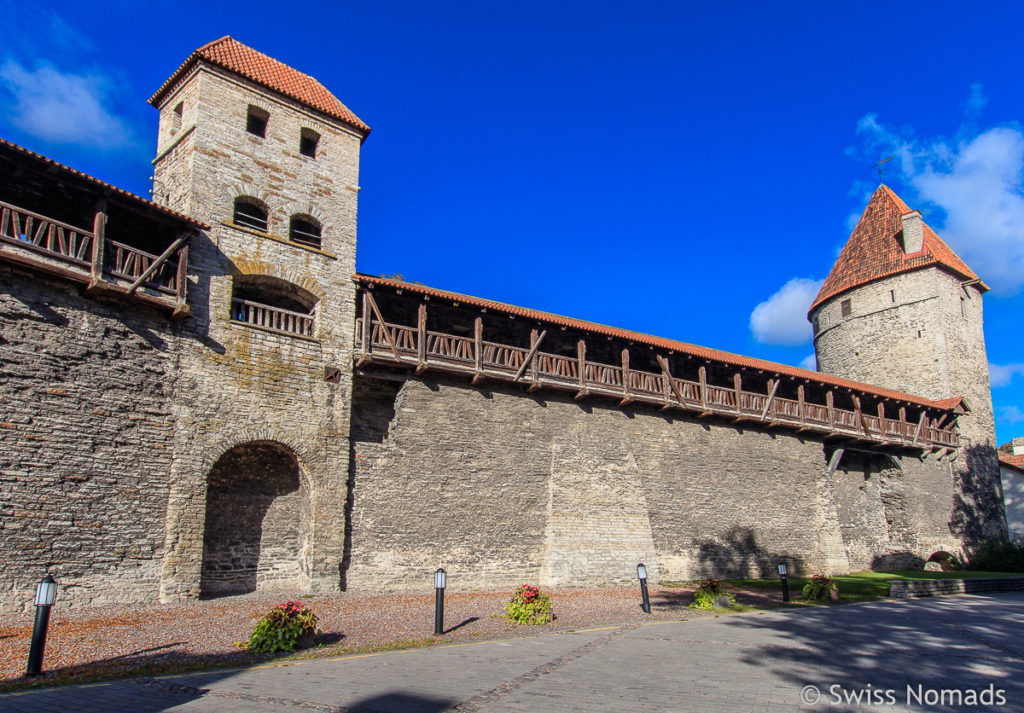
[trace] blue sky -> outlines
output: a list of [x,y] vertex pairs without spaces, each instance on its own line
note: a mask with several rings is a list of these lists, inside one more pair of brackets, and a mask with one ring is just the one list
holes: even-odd
[[265,3],[121,2],[0,2],[7,32],[0,53],[0,135],[143,195],[148,195],[158,113],[144,102],[195,48],[226,33],[319,79],[374,129],[362,153],[358,269],[371,273],[396,273],[427,284],[792,364],[801,364],[813,351],[803,314],[878,181],[869,164],[892,153],[885,179],[994,288],[986,297],[986,330],[999,442],[1024,434],[1024,355],[1019,334],[1024,295],[1024,99],[1018,29],[1024,24],[1024,5],[1009,2],[971,8],[952,2],[857,3],[719,4],[572,2]]

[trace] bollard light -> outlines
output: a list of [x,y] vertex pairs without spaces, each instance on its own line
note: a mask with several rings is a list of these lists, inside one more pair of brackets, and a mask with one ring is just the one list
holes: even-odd
[[35,599],[36,613],[26,673],[27,676],[39,675],[41,671],[49,618],[50,610],[56,599],[57,583],[48,573],[37,586]]
[[647,586],[647,571],[645,566],[642,562],[637,565],[637,574],[640,582],[642,601],[641,606],[643,611],[648,614],[651,612],[649,597]]
[[443,635],[444,601],[444,592],[446,585],[446,571],[442,568],[438,568],[435,573],[435,622],[434,635]]
[[783,600],[785,602],[790,602],[790,596],[787,577],[788,571],[787,565],[781,562],[778,566],[779,573],[781,580]]

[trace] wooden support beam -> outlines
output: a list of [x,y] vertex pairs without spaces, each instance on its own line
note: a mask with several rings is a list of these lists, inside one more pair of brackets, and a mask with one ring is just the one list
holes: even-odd
[[176,279],[176,284],[175,307],[171,315],[171,319],[176,321],[182,319],[189,314],[190,310],[187,300],[187,272],[189,249],[189,245],[187,244],[180,249]]
[[478,316],[474,321],[474,374],[471,381],[475,385],[479,383],[482,378],[482,347],[482,318]]
[[932,424],[932,427],[936,429],[942,429],[943,425],[949,416],[948,412],[941,416],[937,421]]
[[803,383],[798,385],[798,416],[801,424],[805,424],[806,420],[805,405],[806,405],[805,398],[805,388]]
[[899,409],[900,433],[900,440],[905,442],[906,434],[906,409],[903,405]]
[[584,339],[579,339],[577,347],[578,365],[577,364],[578,373],[579,389],[573,399],[580,400],[589,394],[589,390],[586,385],[586,345]]
[[885,414],[884,402],[879,401],[878,405],[879,431],[879,435],[883,440],[888,441],[887,430],[886,432],[885,421],[886,421]]
[[366,361],[368,361],[372,352],[372,344],[371,346],[372,333],[370,299],[369,291],[364,290],[363,297],[362,320],[362,355],[359,361],[360,366]]
[[[662,371],[664,377],[668,385],[678,400],[680,406],[684,406],[684,399],[681,390],[670,373],[668,360],[660,355],[656,355],[657,359]],[[669,393],[666,390],[666,408],[670,403]]]
[[530,364],[532,363],[541,343],[546,335],[546,330],[542,331],[538,337],[535,329],[531,333],[531,348],[513,379],[513,383],[518,382],[521,378]]
[[701,364],[698,371],[698,376],[702,409],[702,416],[707,415],[709,412],[708,408],[707,389],[707,381],[706,366]]
[[834,395],[832,390],[829,390],[826,394],[826,404],[830,431],[835,431],[834,408]]
[[858,425],[863,431],[865,435],[870,441],[873,437],[869,430],[861,408],[861,401],[857,395],[851,393],[851,398],[855,405],[855,413],[858,421]]
[[912,442],[913,445],[916,445],[919,437],[926,418],[926,411],[922,411]]
[[381,330],[385,337],[387,343],[398,362],[402,360],[385,321],[377,305],[375,300],[368,290],[364,294],[368,299],[369,305],[376,316],[381,326]]
[[149,266],[128,288],[127,294],[132,295],[142,284],[147,279],[157,271],[167,260],[179,248],[187,242],[189,235],[185,234],[180,236],[158,257],[152,262]]
[[105,199],[101,199],[96,202],[93,229],[93,240],[91,262],[91,276],[93,281],[102,281],[103,266],[105,251],[105,228],[107,220],[107,205]]
[[622,382],[623,396],[619,403],[619,407],[623,406],[631,402],[632,398],[629,385],[630,381],[630,358],[628,348],[623,348],[621,353],[622,373]]
[[760,421],[764,422],[767,415],[771,407],[779,385],[780,380],[769,380],[772,386],[763,410],[760,417]]
[[734,388],[737,414],[742,414],[741,398],[742,392],[742,380],[740,372],[736,372],[734,375]]
[[421,303],[418,308],[417,321],[417,366],[415,372],[418,375],[422,374],[427,368],[426,357],[426,353],[427,331],[426,327],[427,321],[427,308],[425,303]]

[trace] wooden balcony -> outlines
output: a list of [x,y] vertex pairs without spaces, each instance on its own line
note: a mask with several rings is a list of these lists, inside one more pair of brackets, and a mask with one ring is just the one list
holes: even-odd
[[291,336],[298,336],[306,338],[313,338],[315,326],[313,315],[296,312],[277,307],[239,298],[232,298],[232,321]]
[[957,449],[958,441],[954,419],[943,426],[949,414],[922,409],[919,421],[906,421],[902,407],[897,418],[887,418],[881,405],[877,416],[860,411],[860,397],[852,395],[856,410],[835,408],[832,390],[827,393],[826,403],[813,403],[803,400],[803,387],[797,400],[778,397],[779,380],[769,380],[765,394],[742,389],[738,372],[731,388],[707,383],[705,367],[700,367],[698,382],[671,376],[668,359],[658,356],[661,373],[630,369],[628,349],[623,349],[621,366],[586,360],[586,343],[580,339],[577,358],[540,351],[546,332],[534,333],[529,348],[484,340],[481,320],[476,318],[473,338],[426,329],[426,306],[420,306],[419,325],[413,326],[386,322],[370,293],[364,291],[362,316],[357,319],[355,342],[356,365],[372,364],[411,367],[417,374],[430,371],[470,376],[475,384],[484,379],[525,385],[531,391],[543,388],[572,392],[577,399],[590,396],[614,399],[621,405],[632,402],[685,411],[702,418],[710,416],[817,434],[845,441],[918,450]]
[[132,298],[169,311],[172,318],[178,319],[188,314],[188,306],[186,302],[188,234],[182,234],[159,255],[105,237],[106,212],[98,210],[91,231],[0,201],[0,259],[85,284],[89,293],[107,292]]

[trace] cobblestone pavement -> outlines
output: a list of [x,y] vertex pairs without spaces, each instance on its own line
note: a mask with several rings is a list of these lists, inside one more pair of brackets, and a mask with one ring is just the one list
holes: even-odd
[[[286,713],[307,710],[329,713],[439,713],[443,711],[501,713],[622,712],[724,713],[792,711],[1024,711],[1024,595],[946,597],[906,602],[882,601],[858,605],[766,612],[685,622],[663,622],[376,654],[47,689],[0,696],[0,711],[11,713],[65,712]],[[861,703],[845,702],[859,695]]]

